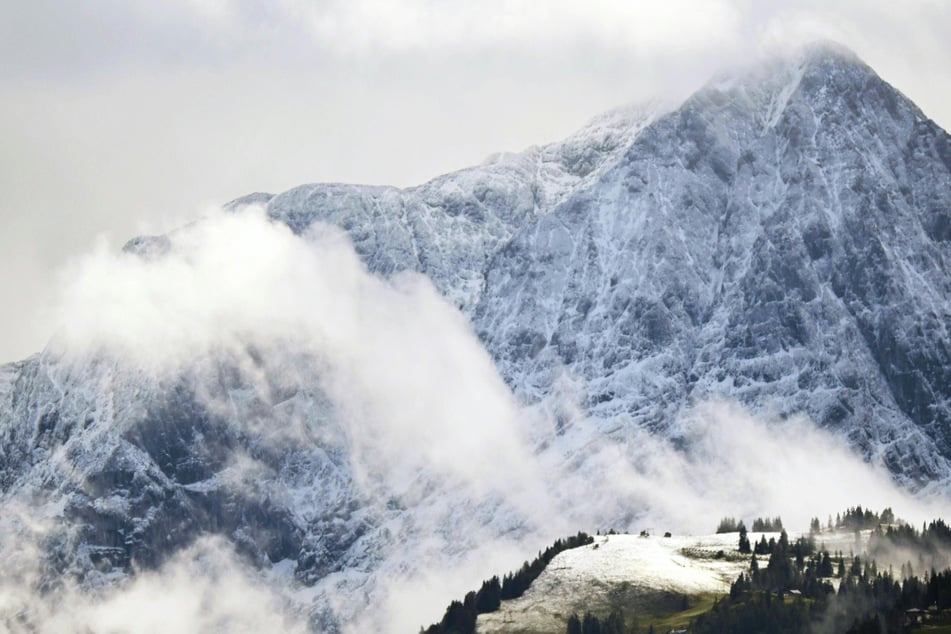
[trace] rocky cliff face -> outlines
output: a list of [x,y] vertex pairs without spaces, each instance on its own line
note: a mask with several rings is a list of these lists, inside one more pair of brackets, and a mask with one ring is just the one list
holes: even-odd
[[689,399],[723,394],[759,409],[807,413],[823,426],[840,430],[867,456],[881,456],[900,479],[917,488],[948,477],[947,438],[941,431],[949,422],[949,245],[946,226],[951,208],[947,134],[849,53],[819,49],[769,75],[709,86],[646,129],[593,187],[581,189],[553,212],[520,228],[488,268],[486,290],[475,312],[477,326],[514,387],[543,394],[552,369],[564,364],[589,381],[588,407],[601,414],[628,413],[636,423],[661,429]]
[[[844,437],[869,460],[884,462],[897,480],[914,490],[947,488],[951,473],[951,137],[849,52],[825,46],[742,76],[713,82],[672,111],[639,109],[610,112],[564,142],[509,155],[410,189],[319,184],[299,187],[279,195],[255,194],[228,205],[238,213],[246,204],[263,205],[270,217],[303,234],[314,223],[333,223],[345,230],[370,270],[384,277],[406,269],[425,274],[471,321],[508,385],[528,403],[543,400],[562,375],[580,380],[589,425],[623,443],[637,427],[676,435],[672,422],[688,404],[711,396],[735,399],[758,412],[804,414]],[[436,477],[421,476],[411,497],[383,498],[356,482],[349,439],[321,388],[319,369],[299,358],[294,381],[262,388],[229,371],[228,358],[201,360],[177,378],[132,372],[106,354],[68,362],[50,351],[0,369],[0,483],[5,500],[30,501],[58,526],[45,539],[47,579],[69,572],[90,586],[109,584],[136,563],[154,566],[201,534],[223,534],[260,566],[291,560],[296,578],[307,584],[367,577],[390,556],[412,537],[420,515],[434,517],[448,531],[459,513],[483,513],[484,524],[501,534],[524,526],[525,519],[490,496],[474,507],[463,498],[435,499]],[[131,241],[126,249],[147,258],[162,258],[175,237]],[[307,422],[295,436],[261,439],[268,422],[289,417]],[[347,609],[317,603],[315,622],[331,623]],[[227,414],[208,406],[217,396],[231,404]]]
[[406,268],[425,273],[470,316],[509,384],[524,397],[538,400],[550,391],[554,375],[565,370],[587,382],[587,409],[602,418],[623,414],[633,423],[661,431],[690,400],[713,396],[734,398],[758,410],[807,414],[823,426],[840,430],[866,457],[884,460],[903,483],[918,489],[949,478],[951,277],[951,139],[913,104],[848,51],[827,44],[743,76],[712,82],[671,113],[649,116],[619,112],[599,120],[566,142],[508,157],[407,190],[321,185],[307,186],[267,199],[268,213],[299,231],[319,219],[345,228],[372,269],[383,274]]

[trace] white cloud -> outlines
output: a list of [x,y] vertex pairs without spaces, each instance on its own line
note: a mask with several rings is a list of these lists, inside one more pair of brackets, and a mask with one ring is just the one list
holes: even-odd
[[[50,348],[81,360],[101,350],[154,373],[179,373],[203,358],[224,355],[259,375],[261,359],[247,360],[248,348],[265,361],[264,370],[280,381],[282,374],[310,377],[325,390],[347,422],[355,462],[396,491],[407,488],[423,466],[456,475],[474,489],[509,490],[508,477],[531,483],[532,478],[519,478],[520,466],[530,461],[530,451],[520,439],[516,404],[465,318],[440,297],[427,278],[406,272],[386,281],[368,273],[341,229],[316,225],[305,239],[295,236],[286,225],[267,220],[262,210],[250,208],[238,214],[216,211],[172,234],[170,252],[154,259],[118,252],[103,242],[92,254],[75,262],[65,283],[59,321],[62,326]],[[512,465],[506,473],[484,465],[500,462]]]
[[[12,538],[29,556],[17,553],[16,562],[21,566],[20,575],[0,574],[0,631],[12,634],[35,632],[42,634],[69,634],[75,632],[93,632],[135,634],[157,634],[172,631],[183,634],[227,633],[232,634],[271,632],[278,634],[302,634],[308,631],[305,621],[287,611],[287,602],[281,591],[286,589],[249,570],[237,557],[228,543],[216,538],[204,538],[177,554],[157,571],[142,571],[119,586],[97,596],[80,590],[68,579],[63,579],[56,592],[41,594],[24,582],[23,571],[32,569],[33,577],[40,562],[21,534],[5,533],[4,538]],[[3,556],[4,566],[9,566],[11,559]]]
[[582,45],[647,53],[694,50],[708,46],[711,41],[725,43],[737,35],[742,18],[735,3],[719,0],[696,4],[685,0],[628,2],[624,3],[602,0],[581,4],[562,0],[540,3],[521,0],[496,0],[480,3],[438,2],[431,0],[400,0],[392,3],[379,0],[358,0],[354,2],[294,3],[293,15],[306,16],[318,44],[345,53],[435,51],[500,48],[513,51],[567,49]]

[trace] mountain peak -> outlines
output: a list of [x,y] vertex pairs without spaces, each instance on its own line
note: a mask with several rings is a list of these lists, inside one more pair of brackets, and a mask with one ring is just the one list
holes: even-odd
[[816,40],[802,46],[796,56],[803,62],[807,64],[830,63],[851,65],[868,68],[867,64],[851,49],[833,40]]
[[738,88],[747,91],[754,90],[759,87],[782,86],[798,82],[806,75],[814,75],[826,77],[848,73],[875,74],[873,70],[852,50],[836,42],[829,40],[817,40],[801,46],[793,50],[775,53],[757,62],[753,62],[743,70],[727,70],[716,76],[707,84],[707,88],[724,91]]
[[[884,80],[851,49],[832,41],[820,40],[751,63],[742,69],[735,69],[716,76],[684,103],[687,108],[698,108],[707,112],[729,111],[742,118],[752,115],[760,130],[768,129],[778,124],[788,108],[798,103],[808,111],[827,111],[834,116],[827,121],[837,121],[848,112],[858,116],[877,118],[862,109],[884,107],[893,118],[903,111],[920,116],[917,107]],[[738,123],[734,118],[725,123],[735,134]]]

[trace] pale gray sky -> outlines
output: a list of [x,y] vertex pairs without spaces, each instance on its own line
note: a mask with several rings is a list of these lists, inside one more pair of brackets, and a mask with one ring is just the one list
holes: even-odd
[[951,125],[951,3],[947,0],[643,0],[487,0],[467,2],[456,0],[166,0],[160,3],[114,0],[2,2],[0,11],[0,177],[0,297],[0,361],[17,359],[42,348],[56,326],[50,307],[57,289],[57,273],[105,234],[117,248],[135,233],[165,231],[199,214],[202,208],[254,191],[281,191],[304,182],[331,181],[410,185],[481,160],[495,151],[514,150],[564,137],[589,118],[612,107],[660,95],[683,95],[721,68],[816,38],[834,39],[850,47],[947,130]]

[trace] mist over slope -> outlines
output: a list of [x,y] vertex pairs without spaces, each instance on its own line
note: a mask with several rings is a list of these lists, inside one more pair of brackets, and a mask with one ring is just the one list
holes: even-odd
[[[579,528],[632,527],[644,521],[703,533],[722,513],[776,514],[797,522],[856,503],[920,508],[897,483],[926,494],[942,509],[951,472],[949,306],[951,152],[948,135],[847,51],[823,46],[736,78],[713,82],[676,109],[622,109],[604,116],[562,143],[504,156],[412,189],[312,184],[275,196],[256,193],[167,236],[132,240],[123,251],[104,247],[76,264],[62,298],[63,326],[44,353],[0,368],[0,476],[4,561],[21,561],[7,587],[65,588],[79,601],[96,589],[134,599],[144,575],[128,578],[135,567],[180,580],[196,541],[224,568],[252,563],[241,583],[260,584],[273,607],[317,628],[400,631],[418,627],[488,571],[513,568],[528,551]],[[0,609],[7,624],[26,612],[43,625],[63,617],[31,593],[10,593]]]

